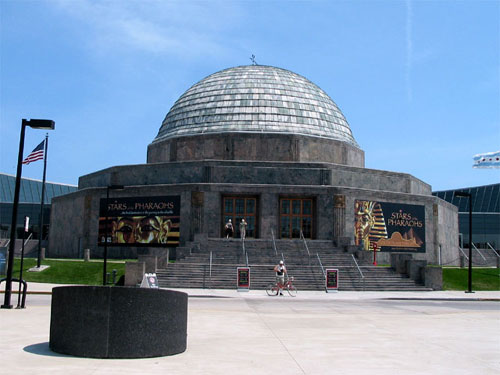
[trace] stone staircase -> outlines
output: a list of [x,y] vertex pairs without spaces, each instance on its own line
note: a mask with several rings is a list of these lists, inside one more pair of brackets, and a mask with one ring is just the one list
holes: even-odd
[[[491,248],[485,249],[484,248],[478,249],[473,248],[472,255],[472,261],[473,267],[497,267],[499,263],[499,255],[497,251]],[[466,248],[462,250],[468,255],[469,255],[469,250],[470,249]],[[468,264],[468,260],[465,260],[466,265]]]
[[[26,239],[25,242],[24,257],[36,257],[38,253],[38,240],[30,239]],[[23,240],[21,239],[16,239],[14,247],[14,257],[21,257],[22,248],[22,244]],[[0,241],[0,247],[4,247],[8,248],[10,241],[9,239],[5,239],[1,238]]]
[[331,241],[307,240],[309,255],[302,240],[276,240],[276,252],[271,240],[258,239],[245,241],[245,252],[242,247],[242,241],[238,239],[210,239],[201,247],[195,243],[188,244],[191,249],[191,254],[168,265],[167,269],[158,270],[157,274],[160,287],[171,288],[195,288],[236,289],[237,267],[247,266],[247,256],[251,279],[250,289],[265,289],[267,285],[275,281],[275,274],[273,268],[283,256],[289,275],[294,277],[294,284],[298,290],[324,290],[324,278],[320,260],[324,268],[334,268],[339,270],[339,290],[356,290],[379,291],[383,290],[414,291],[430,290],[386,267],[375,267],[368,263],[359,263],[364,279],[361,277],[352,255],[339,248],[334,248]]

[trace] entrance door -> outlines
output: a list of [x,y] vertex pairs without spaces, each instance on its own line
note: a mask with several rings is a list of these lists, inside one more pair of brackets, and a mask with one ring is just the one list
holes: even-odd
[[255,238],[257,234],[256,231],[256,203],[257,199],[254,197],[223,197],[223,221],[222,228],[231,218],[234,229],[234,238],[240,238],[240,221],[244,218],[247,223],[246,232],[246,238]]
[[300,231],[301,229],[305,238],[312,239],[312,220],[313,222],[312,207],[313,203],[312,199],[290,198],[282,198],[280,201],[280,238],[300,238]]

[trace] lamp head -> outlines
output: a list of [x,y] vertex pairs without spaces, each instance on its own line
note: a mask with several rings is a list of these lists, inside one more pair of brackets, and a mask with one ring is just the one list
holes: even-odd
[[53,120],[41,119],[32,119],[30,120],[22,119],[22,124],[25,126],[29,126],[32,128],[37,129],[54,130],[55,128],[55,123]]
[[471,197],[471,194],[467,192],[461,191],[455,191],[454,194],[455,197]]

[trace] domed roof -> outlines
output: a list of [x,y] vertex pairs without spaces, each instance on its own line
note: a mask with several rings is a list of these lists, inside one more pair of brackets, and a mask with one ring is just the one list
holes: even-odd
[[214,73],[195,84],[180,97],[169,111],[163,122],[158,134],[153,143],[172,138],[204,134],[235,132],[252,133],[296,134],[338,140],[359,147],[343,114],[329,96],[320,88],[305,78],[288,70],[269,66],[250,65],[230,68]]

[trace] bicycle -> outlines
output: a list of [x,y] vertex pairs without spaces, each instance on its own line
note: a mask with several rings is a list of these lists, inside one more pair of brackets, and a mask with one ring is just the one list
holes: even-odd
[[295,297],[297,294],[297,290],[293,283],[294,278],[292,277],[288,277],[284,285],[279,282],[274,283],[267,286],[266,291],[269,296],[274,296],[278,295],[279,291],[283,289],[286,289],[288,293],[291,297]]

